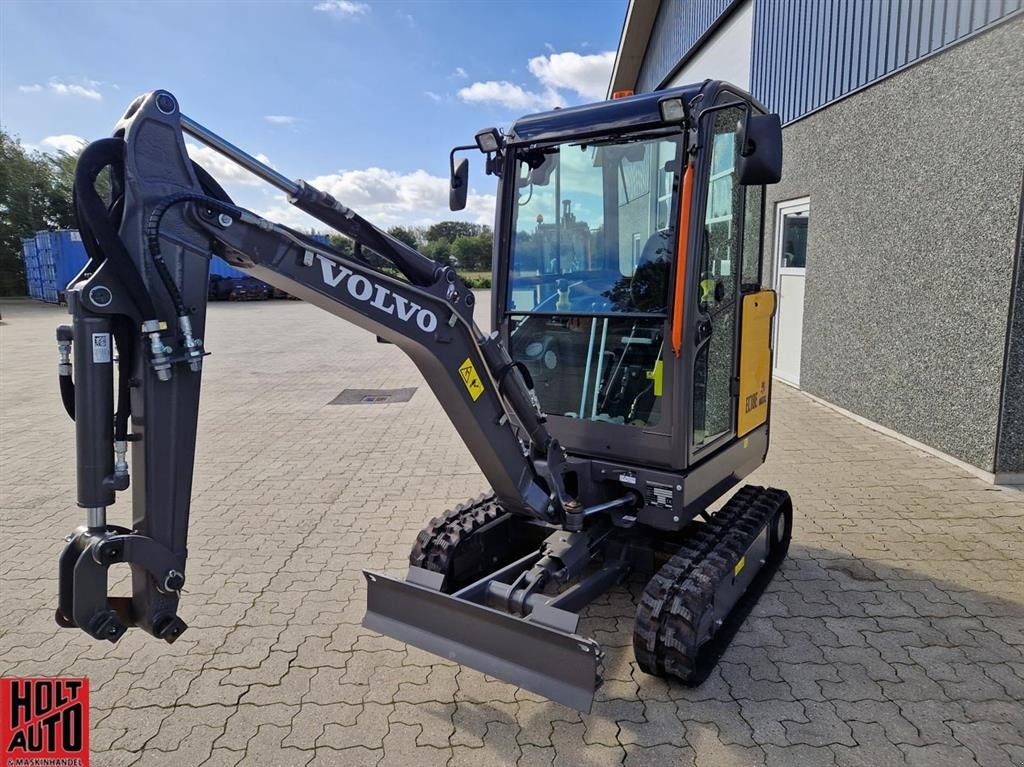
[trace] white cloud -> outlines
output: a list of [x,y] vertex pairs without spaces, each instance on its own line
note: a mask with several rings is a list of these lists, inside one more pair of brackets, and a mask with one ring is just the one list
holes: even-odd
[[70,83],[66,83],[55,80],[51,80],[48,85],[50,91],[63,96],[69,95],[82,97],[92,100],[101,100],[102,96],[100,92],[91,87]]
[[585,55],[574,52],[556,53],[551,43],[545,43],[545,47],[552,53],[531,58],[528,62],[528,70],[537,79],[539,87],[532,88],[504,80],[475,82],[458,90],[458,97],[466,103],[486,103],[500,105],[510,110],[527,111],[545,110],[563,106],[568,103],[567,92],[574,95],[575,100],[581,99],[589,101],[601,100],[605,96],[613,67],[615,55],[614,51]]
[[452,73],[449,77],[453,78],[462,79],[467,79],[468,75],[465,69],[461,67],[456,67]]
[[438,102],[442,101],[442,96],[430,90],[424,91],[424,95],[434,102]]
[[551,89],[563,89],[573,91],[583,98],[595,100],[603,99],[606,94],[614,64],[615,53],[611,51],[595,54],[582,55],[572,51],[531,58],[528,64],[529,71],[544,85]]
[[279,125],[294,125],[301,122],[301,118],[290,115],[264,115],[264,120],[272,124]]
[[[227,188],[234,185],[249,186],[257,186],[264,182],[212,148],[192,143],[186,143],[186,148],[190,157],[207,171],[220,183]],[[264,154],[256,154],[256,158],[265,164],[271,165],[269,158]]]
[[510,109],[519,110],[550,109],[565,105],[565,99],[556,91],[549,88],[541,92],[529,91],[518,85],[507,81],[476,82],[457,91],[459,98],[468,103],[487,103],[498,104]]
[[[423,225],[451,219],[469,220],[478,223],[493,224],[495,195],[469,192],[466,211],[452,213],[448,207],[449,182],[447,178],[434,176],[423,170],[401,173],[376,167],[360,170],[344,170],[311,179],[309,183],[316,188],[328,193],[376,225],[385,228],[396,225]],[[258,212],[266,218],[296,227],[325,229],[324,225],[313,222],[296,208],[285,203],[282,199],[280,204]]]
[[45,87],[39,83],[18,85],[19,91],[27,93],[40,92],[45,89],[52,93],[63,96],[76,96],[98,101],[102,99],[102,94],[95,88],[102,83],[93,80],[83,79],[84,84],[64,82],[55,78],[51,78]]
[[326,0],[313,5],[315,11],[325,12],[339,17],[352,18],[364,15],[369,12],[370,8],[366,3],[349,0]]
[[71,134],[61,134],[59,135],[49,136],[41,140],[40,145],[44,150],[50,149],[71,154],[76,154],[88,143],[87,140],[79,136]]

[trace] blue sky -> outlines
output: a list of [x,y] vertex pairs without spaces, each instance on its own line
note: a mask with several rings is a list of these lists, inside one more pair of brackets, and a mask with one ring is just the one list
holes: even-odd
[[[23,2],[0,0],[0,124],[28,145],[50,151],[108,135],[115,121],[137,94],[160,87],[177,94],[184,112],[253,154],[262,155],[285,175],[312,181],[380,224],[420,223],[447,218],[447,152],[453,144],[471,143],[475,130],[491,125],[508,126],[519,114],[603,98],[626,6],[625,0],[590,2],[381,2],[346,0],[308,0],[304,2]],[[290,224],[305,223],[272,188],[241,183],[242,176],[220,158],[201,151],[196,157],[225,182],[236,201]],[[482,175],[477,154],[471,184],[473,193],[464,218],[489,223],[493,220],[493,181]]]

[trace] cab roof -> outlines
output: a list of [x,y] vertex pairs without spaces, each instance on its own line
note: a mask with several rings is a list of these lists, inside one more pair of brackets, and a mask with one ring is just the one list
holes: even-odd
[[722,81],[707,80],[703,82],[584,105],[553,110],[523,117],[514,123],[505,139],[511,144],[534,143],[552,141],[562,138],[596,136],[660,125],[662,121],[658,102],[666,98],[681,97],[687,106],[697,95],[703,93],[708,103],[713,103],[719,90],[725,87],[744,95],[743,90]]

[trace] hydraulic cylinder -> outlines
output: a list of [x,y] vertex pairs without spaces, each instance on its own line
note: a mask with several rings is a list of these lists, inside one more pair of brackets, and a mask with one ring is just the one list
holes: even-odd
[[113,338],[110,318],[75,314],[73,322],[74,343],[76,455],[77,467],[77,501],[79,506],[88,510],[88,526],[92,528],[106,526],[105,512],[106,507],[114,502],[114,491],[104,484],[104,479],[114,473],[113,435],[114,415]]

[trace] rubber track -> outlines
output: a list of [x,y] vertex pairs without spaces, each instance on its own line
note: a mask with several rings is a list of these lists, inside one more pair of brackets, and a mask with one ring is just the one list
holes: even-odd
[[634,633],[634,648],[638,663],[645,672],[661,676],[672,676],[694,686],[705,679],[784,557],[786,545],[774,553],[713,637],[702,647],[697,644],[699,627],[704,614],[713,607],[713,600],[718,584],[731,575],[732,569],[759,533],[790,502],[787,492],[746,485],[708,522],[691,524],[687,540],[676,553],[649,581],[638,605]]
[[[485,494],[448,510],[441,516],[433,518],[418,535],[409,556],[409,564],[449,576],[454,557],[461,543],[477,530],[507,513],[499,506],[494,494]],[[451,584],[446,582],[444,591],[449,592]]]

